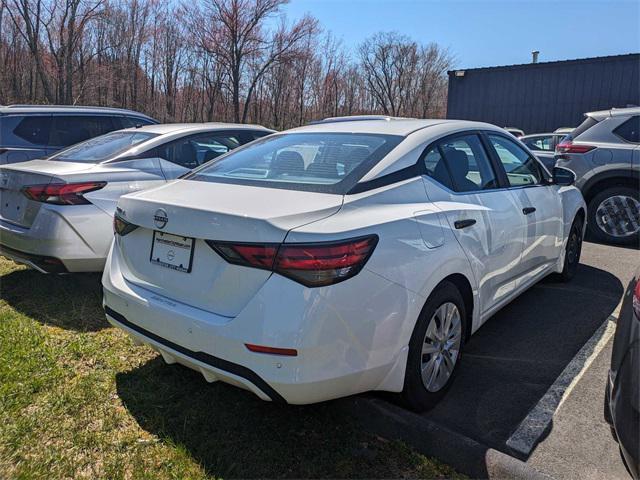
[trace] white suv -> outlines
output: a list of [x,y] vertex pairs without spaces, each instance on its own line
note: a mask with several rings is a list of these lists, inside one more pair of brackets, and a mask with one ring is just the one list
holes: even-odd
[[557,168],[555,182],[524,145],[505,131],[489,124],[459,121],[357,117],[327,121],[272,135],[240,148],[168,185],[120,198],[116,216],[116,236],[103,277],[105,311],[110,322],[159,351],[168,363],[179,362],[201,372],[208,381],[221,380],[250,390],[262,399],[300,404],[322,401],[370,390],[401,392],[412,409],[429,408],[442,396],[454,377],[466,339],[499,309],[542,278],[554,272],[566,280],[574,275],[579,260],[586,208],[579,190],[567,185],[574,179],[571,173]]

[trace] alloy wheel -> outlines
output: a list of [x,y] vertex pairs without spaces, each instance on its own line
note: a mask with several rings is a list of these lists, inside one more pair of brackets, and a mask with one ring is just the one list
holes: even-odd
[[615,237],[626,237],[637,234],[640,230],[640,202],[634,198],[624,195],[617,195],[604,199],[596,209],[595,219],[599,228],[608,235]]
[[436,392],[440,390],[446,385],[454,370],[459,357],[462,335],[462,322],[458,307],[453,302],[445,302],[433,314],[428,325],[422,347],[421,358],[421,376],[424,387],[430,392]]

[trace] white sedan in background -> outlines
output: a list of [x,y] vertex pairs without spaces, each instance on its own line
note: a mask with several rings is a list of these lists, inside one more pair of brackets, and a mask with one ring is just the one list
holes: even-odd
[[453,380],[465,341],[495,312],[546,275],[555,274],[567,281],[574,275],[579,261],[586,207],[579,191],[570,185],[574,174],[559,168],[551,175],[517,139],[496,126],[466,121],[397,119],[386,117],[348,117],[327,120],[260,139],[165,186],[121,197],[115,220],[116,237],[103,275],[104,305],[109,322],[159,351],[168,363],[178,362],[201,372],[208,381],[221,380],[250,390],[262,399],[302,405],[372,390],[402,392],[408,405],[417,410],[428,408],[440,399]]
[[113,238],[112,221],[118,199],[123,194],[163,184],[216,157],[246,143],[273,132],[262,127],[215,123],[154,125],[115,131],[72,146],[44,159],[0,166],[0,255],[30,266],[42,272],[55,273],[101,271]]

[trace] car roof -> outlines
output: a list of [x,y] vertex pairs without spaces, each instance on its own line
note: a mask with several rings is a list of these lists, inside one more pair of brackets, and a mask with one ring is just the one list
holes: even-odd
[[640,107],[628,107],[626,108],[614,108],[607,110],[596,111],[590,112],[585,113],[585,117],[586,116],[592,117],[598,120],[601,120],[607,117],[619,116],[636,115],[640,115]]
[[486,123],[458,120],[432,119],[422,119],[380,116],[353,116],[351,117],[334,117],[326,119],[303,126],[287,130],[286,133],[312,133],[316,132],[384,134],[406,136],[419,130],[441,124],[449,124],[453,126],[463,126],[470,129],[477,128],[496,127]]
[[131,110],[118,108],[106,107],[84,106],[54,105],[26,105],[16,104],[18,105],[0,106],[0,114],[42,114],[55,113],[78,114],[93,114],[97,113],[102,114],[130,115],[152,119],[152,118],[142,113]]
[[261,130],[269,132],[274,131],[259,125],[225,123],[219,122],[209,122],[205,123],[171,123],[148,125],[137,127],[132,127],[121,131],[140,131],[158,134],[162,135],[172,133],[179,132],[221,130]]

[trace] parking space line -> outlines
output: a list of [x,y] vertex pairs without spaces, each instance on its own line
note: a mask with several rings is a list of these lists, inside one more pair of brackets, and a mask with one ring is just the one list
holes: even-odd
[[620,303],[615,310],[582,347],[565,368],[536,405],[530,412],[507,441],[506,445],[515,452],[528,457],[549,425],[555,413],[564,402],[594,360],[606,345],[615,332],[615,325],[621,305]]

